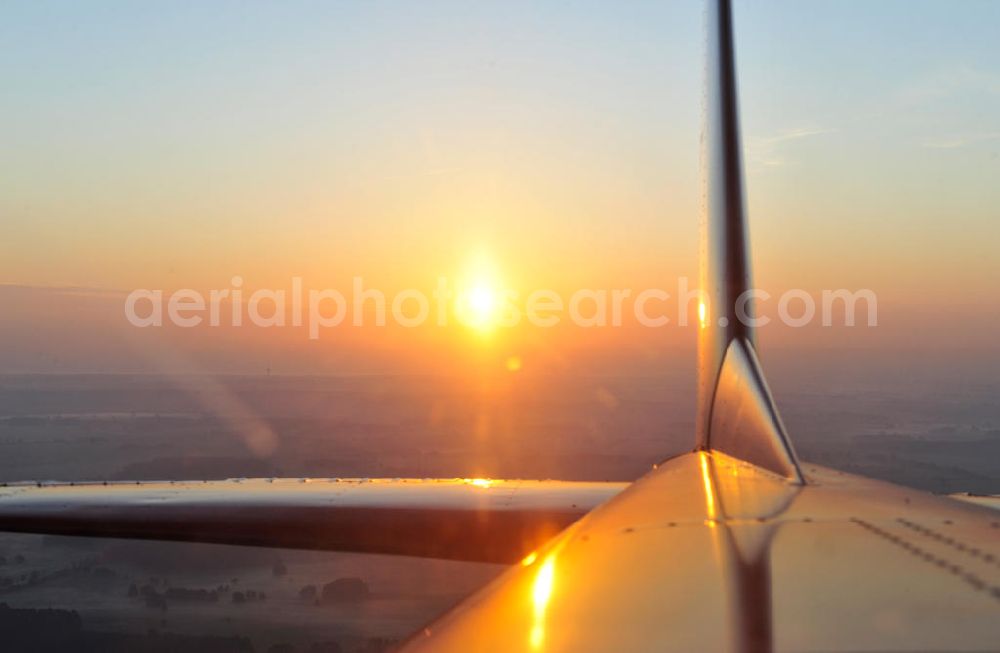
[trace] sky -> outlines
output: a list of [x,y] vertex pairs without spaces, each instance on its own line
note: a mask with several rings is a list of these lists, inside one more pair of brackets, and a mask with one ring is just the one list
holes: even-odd
[[[610,356],[636,346],[652,359],[693,348],[694,330],[520,330],[500,336],[461,330],[341,330],[317,343],[287,330],[135,330],[123,318],[124,295],[135,289],[226,288],[238,274],[248,288],[286,288],[295,275],[311,287],[349,288],[354,275],[386,291],[432,287],[440,275],[465,283],[484,266],[498,283],[517,288],[675,288],[677,277],[697,278],[703,52],[702,9],[698,2],[254,2],[41,2],[5,2],[0,10],[1,61],[0,146],[0,366],[7,371],[135,371],[186,359],[185,369],[243,371],[269,366],[288,371],[365,371],[402,358],[501,361],[542,356],[566,361],[582,350]],[[748,201],[757,286],[777,295],[787,289],[871,289],[878,295],[880,324],[874,329],[762,329],[761,342],[774,349],[979,351],[1000,358],[990,325],[1000,312],[994,281],[1000,274],[995,244],[1000,236],[1000,3],[990,1],[735,1],[736,30]]]

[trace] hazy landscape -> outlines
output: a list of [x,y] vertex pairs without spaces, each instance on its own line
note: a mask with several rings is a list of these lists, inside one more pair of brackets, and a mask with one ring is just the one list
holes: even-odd
[[[639,476],[655,462],[691,446],[693,391],[689,367],[653,375],[485,373],[473,379],[426,376],[223,376],[29,375],[0,377],[0,480],[203,479],[262,476],[466,476],[625,480]],[[388,648],[495,575],[501,567],[403,558],[168,543],[109,541],[4,534],[0,538],[0,621],[15,643],[23,636],[35,651],[71,646],[81,650],[381,651]],[[979,376],[965,367],[952,374],[870,364],[846,367],[778,356],[773,388],[803,459],[938,492],[1000,492],[1000,409],[993,400],[999,388],[987,369]]]

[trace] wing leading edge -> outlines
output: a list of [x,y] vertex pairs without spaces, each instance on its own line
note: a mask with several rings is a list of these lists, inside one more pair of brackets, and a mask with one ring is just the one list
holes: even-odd
[[514,563],[627,485],[619,483],[461,479],[244,479],[202,482],[155,482],[96,484],[15,484],[0,488],[0,531],[206,542],[277,547],[378,553],[497,563]]

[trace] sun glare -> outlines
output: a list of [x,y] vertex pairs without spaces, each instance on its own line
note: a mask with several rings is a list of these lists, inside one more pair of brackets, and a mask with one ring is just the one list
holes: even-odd
[[467,302],[471,317],[473,317],[476,324],[488,325],[494,322],[498,306],[498,300],[496,291],[492,288],[486,285],[475,285],[467,294]]
[[541,566],[536,573],[532,586],[533,622],[529,638],[531,648],[536,650],[541,648],[545,638],[545,614],[552,595],[555,571],[554,566],[554,560],[551,556]]
[[502,319],[503,307],[505,294],[496,280],[496,276],[491,266],[481,261],[466,273],[467,282],[461,285],[455,297],[455,311],[459,319],[464,325],[481,332],[489,332],[499,326]]

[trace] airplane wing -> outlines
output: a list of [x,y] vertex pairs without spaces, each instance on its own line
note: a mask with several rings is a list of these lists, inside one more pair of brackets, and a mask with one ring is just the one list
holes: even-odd
[[566,527],[498,578],[404,643],[403,651],[475,652],[704,651],[1000,651],[1000,515],[987,508],[826,469],[799,461],[766,384],[754,334],[740,300],[750,288],[750,258],[745,215],[732,22],[730,0],[709,0],[705,135],[706,204],[703,217],[702,288],[707,292],[699,311],[699,396],[695,451],[668,460],[630,486],[529,483],[482,488],[470,483],[391,481],[296,487],[290,481],[179,485],[8,488],[0,497],[0,529],[297,546],[511,561],[550,532]]
[[410,640],[404,651],[574,651],[997,651],[1000,643],[1000,516],[987,509],[803,463],[804,484],[717,451],[697,451],[668,460]]
[[195,482],[38,483],[6,484],[0,488],[0,530],[67,535],[152,539],[391,554],[494,563],[513,563],[625,487],[625,483],[541,481],[512,481],[483,479],[284,479],[277,478]]

